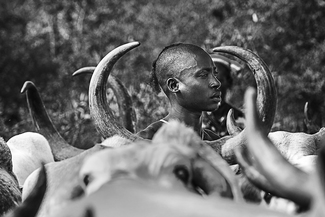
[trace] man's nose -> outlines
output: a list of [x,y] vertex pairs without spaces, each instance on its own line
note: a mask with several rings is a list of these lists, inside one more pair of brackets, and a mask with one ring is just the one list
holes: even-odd
[[219,89],[221,87],[221,83],[216,76],[212,75],[210,81],[210,87]]

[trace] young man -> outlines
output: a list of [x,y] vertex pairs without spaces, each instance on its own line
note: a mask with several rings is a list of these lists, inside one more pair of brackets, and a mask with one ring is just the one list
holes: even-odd
[[170,102],[169,114],[162,119],[153,123],[137,134],[145,139],[151,139],[158,129],[164,124],[168,123],[169,120],[174,119],[178,120],[193,128],[204,140],[213,140],[219,138],[211,131],[202,130],[202,111],[213,111],[217,109],[221,101],[221,92],[220,90],[221,84],[216,75],[215,66],[209,54],[196,45],[179,43],[171,45],[163,49],[154,62],[152,74],[155,88],[157,91],[160,87],[168,98]]

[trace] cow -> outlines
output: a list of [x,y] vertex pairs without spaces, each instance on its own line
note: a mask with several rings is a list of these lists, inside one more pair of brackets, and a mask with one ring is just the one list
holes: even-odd
[[[237,201],[243,201],[239,188],[233,183],[237,182],[233,175],[233,180],[228,180],[231,173],[229,168],[221,158],[215,157],[212,163],[205,155],[205,145],[193,130],[180,123],[172,123],[163,127],[157,135],[152,141],[138,141],[129,145],[111,149],[98,145],[74,157],[57,162],[46,164],[45,167],[48,172],[48,185],[46,194],[38,216],[44,216],[51,215],[62,209],[67,203],[82,197],[95,191],[104,183],[121,178],[141,180],[147,182],[147,184],[154,183],[165,187],[167,186],[182,189],[191,192],[202,191],[206,195],[214,197],[227,197]],[[39,170],[35,170],[26,180],[23,191],[23,200],[28,196],[38,176]]]
[[18,180],[19,186],[22,188],[27,177],[35,170],[41,166],[41,163],[47,163],[54,162],[53,153],[52,155],[51,149],[48,142],[45,137],[38,133],[32,132],[26,132],[14,136],[10,138],[7,142],[7,144],[12,154],[13,172],[16,176]]
[[[220,197],[204,197],[178,188],[178,186],[167,188],[155,183],[148,183],[144,180],[120,178],[104,184],[96,191],[80,199],[72,201],[52,215],[48,215],[48,217],[57,216],[82,217],[123,216],[164,216],[168,215],[173,216],[243,216],[264,216],[287,217],[291,216],[279,212],[275,212],[255,205],[235,201]],[[47,181],[45,167],[42,167],[35,188],[25,201],[4,217],[35,217],[45,192]]]
[[[81,180],[88,180],[84,185],[92,192],[100,187],[101,184],[108,182],[112,179],[121,177],[124,178],[131,178],[144,179],[148,182],[156,182],[161,185],[168,188],[172,186],[184,185],[189,189],[196,191],[193,187],[193,183],[199,183],[203,181],[194,179],[197,177],[206,177],[210,176],[215,178],[214,186],[208,186],[208,182],[200,188],[205,192],[212,192],[210,188],[219,189],[215,192],[225,197],[234,197],[230,191],[230,186],[224,178],[210,166],[206,166],[207,163],[196,157],[200,147],[201,140],[192,129],[188,128],[183,124],[176,121],[172,121],[166,126],[165,126],[156,134],[151,142],[140,141],[131,146],[126,146],[115,149],[109,149],[95,153],[85,159],[84,165],[81,167],[79,176]],[[201,169],[206,171],[204,175],[199,174]],[[175,173],[175,177],[170,175]]]
[[[268,136],[269,138],[281,153],[288,161],[294,165],[307,171],[312,171],[314,167],[315,163],[315,157],[318,153],[321,147],[323,147],[325,143],[325,128],[321,128],[317,133],[311,134],[300,132],[274,131],[269,133]],[[227,129],[231,135],[235,135],[239,134],[242,130],[236,124],[233,115],[232,110],[230,110],[227,117]]]

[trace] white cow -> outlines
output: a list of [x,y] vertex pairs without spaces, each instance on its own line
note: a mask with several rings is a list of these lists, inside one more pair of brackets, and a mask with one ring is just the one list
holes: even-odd
[[27,132],[15,136],[11,138],[6,142],[12,154],[13,170],[14,173],[17,177],[20,186],[22,187],[26,179],[32,172],[40,167],[42,163],[47,163],[54,162],[53,155],[50,147],[48,142],[45,137],[38,133],[31,132]]

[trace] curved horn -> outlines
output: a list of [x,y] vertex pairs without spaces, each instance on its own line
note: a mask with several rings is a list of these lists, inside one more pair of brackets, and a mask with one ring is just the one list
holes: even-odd
[[308,114],[309,103],[307,101],[304,106],[304,113],[305,119],[308,123],[311,122],[311,121]]
[[24,202],[17,207],[11,212],[6,215],[5,217],[34,217],[36,216],[41,204],[44,197],[46,191],[47,181],[45,166],[43,165],[42,165],[38,178],[38,179],[35,186],[28,196],[24,201]]
[[91,66],[87,67],[83,67],[79,69],[72,74],[73,78],[75,76],[78,76],[84,74],[93,74],[93,73],[96,68],[95,66]]
[[234,136],[239,134],[242,130],[241,128],[237,126],[235,121],[234,114],[234,110],[231,108],[228,112],[227,116],[226,123],[227,130],[229,134],[230,135]]
[[274,81],[272,75],[264,61],[256,54],[249,50],[245,49],[235,46],[225,46],[223,47],[218,47],[213,49],[214,52],[218,52],[227,53],[233,55],[237,57],[246,63],[252,72],[254,76],[257,86],[257,101],[258,113],[261,119],[263,124],[263,128],[268,132],[269,132],[273,124],[276,109],[277,95]]
[[[132,133],[136,133],[136,115],[132,105],[132,100],[126,88],[120,80],[114,76],[111,75],[108,79],[107,82],[108,88],[112,89],[116,97],[119,110],[120,123],[129,131]],[[73,73],[72,76],[75,76],[87,73],[88,74],[93,74],[94,71],[96,67],[83,67]]]
[[[269,132],[272,126],[274,119],[276,108],[276,91],[274,81],[270,71],[267,66],[261,58],[250,50],[245,49],[235,46],[226,46],[222,47],[218,47],[213,49],[214,52],[218,52],[227,53],[237,57],[243,61],[248,65],[254,76],[257,86],[258,90],[257,103],[258,108],[258,112],[262,120],[263,126],[265,132]],[[245,144],[244,130],[236,136],[228,140],[224,143],[223,141],[216,141],[215,146],[221,148],[221,155],[228,163],[232,164],[236,163],[234,151],[234,148]]]
[[272,186],[270,182],[254,167],[253,163],[249,158],[249,154],[247,149],[245,148],[237,148],[239,149],[235,149],[235,152],[237,160],[243,171],[243,172],[250,182],[254,184],[255,186],[264,191],[270,193],[275,196],[279,197],[286,198],[286,195],[278,189]]
[[46,111],[44,104],[36,87],[32,81],[26,81],[21,89],[21,93],[26,93],[27,102],[29,111],[33,121],[35,127],[37,131],[41,134],[47,139],[49,143],[55,160],[58,161],[72,157],[82,152],[83,150],[74,147],[68,144],[57,131],[50,118]]
[[257,170],[270,182],[272,186],[284,195],[283,197],[296,202],[298,204],[303,208],[308,208],[311,202],[311,194],[310,190],[312,188],[309,176],[304,172],[295,167],[286,160],[273,144],[262,129],[262,124],[258,116],[256,105],[255,103],[256,93],[253,88],[249,88],[246,92],[245,96],[246,112],[247,147],[254,160]]
[[130,42],[132,43],[125,44],[116,48],[110,52],[100,61],[95,70],[93,74],[90,82],[89,93],[89,101],[90,111],[95,123],[98,130],[105,139],[113,135],[117,134],[123,137],[127,138],[131,140],[135,140],[140,138],[130,132],[120,125],[110,110],[107,104],[106,93],[106,83],[110,73],[114,65],[118,60],[120,58],[129,51],[141,44],[138,42]]

